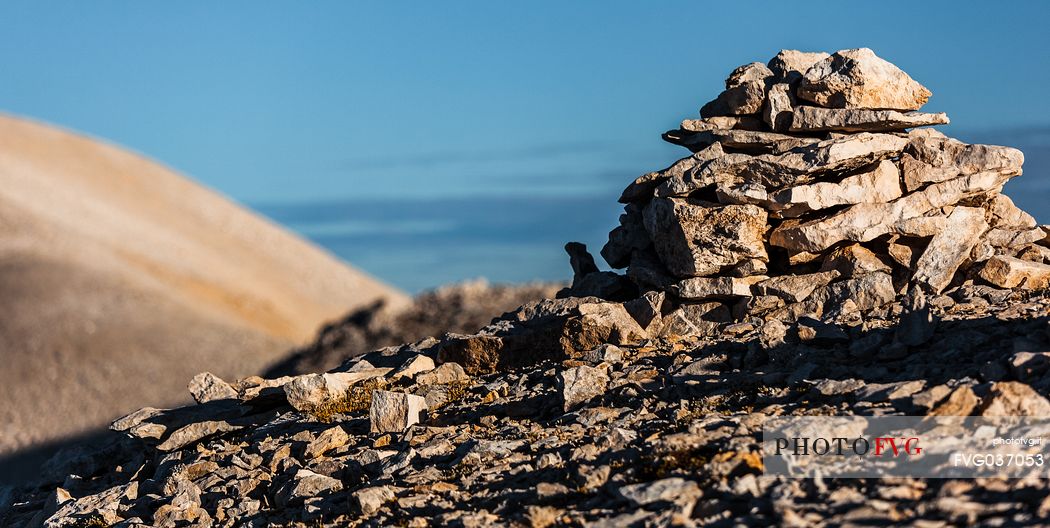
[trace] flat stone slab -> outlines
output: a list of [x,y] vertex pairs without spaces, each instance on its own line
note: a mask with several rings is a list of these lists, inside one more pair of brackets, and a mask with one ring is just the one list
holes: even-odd
[[880,132],[902,130],[916,127],[949,124],[949,119],[945,113],[904,112],[892,110],[853,109],[832,109],[809,106],[801,106],[793,108],[789,132],[817,132],[826,131],[849,132]]

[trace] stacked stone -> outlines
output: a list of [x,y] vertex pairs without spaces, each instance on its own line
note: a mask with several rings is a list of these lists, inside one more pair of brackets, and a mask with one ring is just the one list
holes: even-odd
[[[692,312],[685,320],[722,320],[734,308],[737,315],[765,310],[786,310],[788,318],[834,306],[836,311],[866,311],[887,304],[916,287],[932,295],[971,279],[1001,288],[1040,289],[1050,282],[1049,231],[1000,193],[1005,182],[1022,173],[1023,154],[1016,148],[962,143],[926,126],[949,123],[946,114],[918,112],[932,93],[892,64],[864,48],[825,54],[782,50],[768,64],[752,63],[733,70],[721,95],[701,108],[701,119],[689,119],[662,137],[694,152],[663,170],[645,174],[629,185],[620,198],[626,210],[601,253],[613,268],[627,268],[627,276],[644,291],[668,293]],[[682,331],[681,324],[662,333]]]

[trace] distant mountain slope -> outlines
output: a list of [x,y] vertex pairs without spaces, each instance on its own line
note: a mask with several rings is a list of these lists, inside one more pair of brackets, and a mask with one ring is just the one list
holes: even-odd
[[310,340],[321,324],[381,298],[395,304],[408,301],[401,293],[349,267],[322,250],[216,194],[147,159],[93,139],[34,122],[0,115],[0,362],[0,454],[99,427],[113,417],[141,404],[166,405],[184,397],[186,379],[204,368],[233,377],[257,373],[291,349]]

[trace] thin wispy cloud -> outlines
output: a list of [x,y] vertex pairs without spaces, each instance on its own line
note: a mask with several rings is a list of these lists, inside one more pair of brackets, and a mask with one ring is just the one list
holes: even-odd
[[401,168],[434,168],[453,165],[522,162],[527,161],[541,161],[583,155],[608,155],[622,153],[626,146],[615,142],[588,141],[584,142],[538,144],[514,148],[496,149],[470,149],[429,152],[418,152],[402,155],[359,157],[347,159],[339,166],[342,170],[379,170]]

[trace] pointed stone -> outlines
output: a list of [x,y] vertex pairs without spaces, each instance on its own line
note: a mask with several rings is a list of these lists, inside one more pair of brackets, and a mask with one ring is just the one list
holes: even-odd
[[991,214],[990,225],[995,228],[1010,228],[1021,230],[1039,228],[1036,220],[1028,213],[1016,206],[1008,196],[1001,194],[996,194],[981,205]]
[[786,83],[779,83],[772,86],[768,92],[765,105],[762,111],[762,117],[766,124],[773,130],[777,132],[783,132],[793,129],[793,107],[795,106],[794,95],[790,85]]
[[767,216],[766,212],[758,207],[750,205],[706,206],[694,204],[682,199],[654,199],[646,209],[644,215],[645,225],[661,262],[675,275],[683,278],[709,275],[751,259],[767,260],[764,239]]
[[798,97],[828,108],[860,108],[906,110],[917,110],[927,102],[932,93],[893,64],[879,57],[869,48],[859,48],[839,51],[816,63],[804,74],[798,90]]
[[602,248],[600,254],[612,268],[620,269],[628,266],[634,254],[645,250],[651,246],[651,242],[643,224],[642,209],[638,204],[629,204],[625,207],[625,211],[619,218],[620,224],[609,233],[609,240]]
[[708,118],[716,116],[741,115],[757,114],[761,108],[765,97],[765,91],[772,78],[772,72],[763,64],[755,62],[741,66],[734,70],[726,80],[726,89],[714,100],[704,105],[700,111],[701,117]]
[[202,372],[192,378],[188,386],[189,391],[196,402],[201,403],[224,399],[236,399],[238,395],[237,391],[231,386],[220,378],[209,372]]
[[881,132],[902,130],[915,127],[949,124],[949,119],[945,113],[901,112],[893,110],[849,109],[835,109],[807,106],[797,106],[788,120],[791,125],[787,130],[791,132]]
[[392,382],[403,378],[412,379],[418,374],[430,371],[436,368],[436,364],[432,358],[423,354],[416,354],[411,357],[402,363],[389,377]]
[[956,272],[969,256],[972,249],[988,226],[984,218],[984,212],[981,208],[956,207],[948,217],[944,229],[934,236],[918,261],[913,279],[927,286],[933,294],[937,294],[950,284]]
[[1006,256],[995,256],[988,260],[980,273],[980,277],[986,281],[1001,288],[1010,288],[1037,289],[1046,288],[1050,283],[1050,265],[1020,259]]
[[661,291],[651,291],[645,293],[640,297],[631,301],[624,303],[624,308],[647,334],[654,335],[660,326],[663,315],[666,298],[665,292]]

